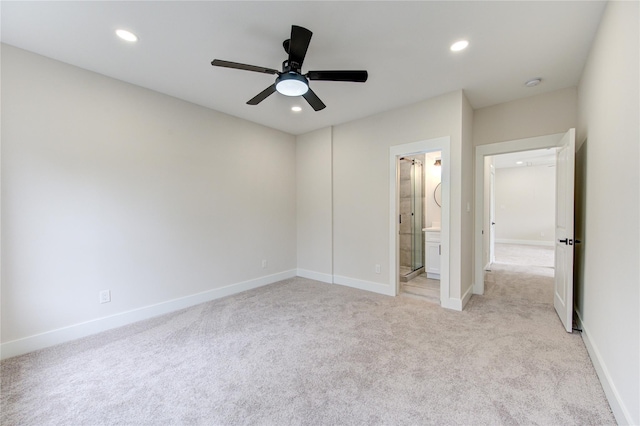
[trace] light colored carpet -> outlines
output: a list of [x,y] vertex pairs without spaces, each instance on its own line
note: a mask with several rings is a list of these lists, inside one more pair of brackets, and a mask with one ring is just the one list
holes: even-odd
[[517,300],[525,303],[529,302],[553,304],[554,274],[554,247],[505,244],[495,244],[496,250],[495,254],[496,262],[491,265],[491,271],[486,273],[485,280],[485,296],[507,300]]
[[464,313],[446,310],[432,303],[406,298],[385,296],[301,278],[295,278],[142,322],[1,362],[1,425],[166,425],[189,424],[214,425],[361,425],[488,424],[596,425],[615,424],[580,335],[565,333],[551,306],[491,297],[473,297]]
[[486,273],[485,278],[485,297],[500,298],[510,300],[519,300],[524,303],[529,302],[553,304],[554,276],[554,269],[547,267],[512,265],[507,264],[493,263],[491,271]]
[[525,266],[554,267],[554,247],[511,244],[495,243],[495,259],[497,263]]

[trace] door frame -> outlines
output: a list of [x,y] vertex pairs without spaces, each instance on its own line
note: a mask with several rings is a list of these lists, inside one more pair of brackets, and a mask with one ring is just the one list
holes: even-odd
[[389,150],[389,186],[390,190],[389,207],[389,239],[390,243],[389,258],[390,273],[389,280],[392,287],[393,295],[397,296],[399,292],[399,224],[397,219],[399,214],[399,191],[398,187],[399,177],[399,157],[438,151],[441,152],[442,165],[441,174],[442,207],[441,214],[441,243],[442,247],[440,285],[440,298],[441,306],[448,307],[450,288],[449,280],[450,272],[450,182],[451,167],[450,144],[450,136],[403,144],[391,146]]
[[[489,203],[490,201],[489,212],[489,256],[488,263],[490,268],[493,263],[495,263],[495,231],[496,233],[495,224],[495,168],[493,164],[491,164],[490,169],[490,178]],[[487,269],[485,266],[485,270]]]
[[562,138],[566,132],[542,136],[513,140],[483,145],[475,147],[475,208],[474,241],[474,278],[473,293],[481,295],[484,294],[484,281],[485,275],[483,257],[483,247],[484,237],[483,232],[485,220],[484,213],[484,177],[485,157],[494,155],[548,148],[553,148],[558,147]]

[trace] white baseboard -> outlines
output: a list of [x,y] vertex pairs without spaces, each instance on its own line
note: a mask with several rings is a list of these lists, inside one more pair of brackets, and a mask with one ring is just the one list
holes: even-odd
[[182,309],[199,304],[263,286],[296,276],[296,270],[287,270],[279,273],[229,285],[188,296],[136,309],[49,331],[35,335],[3,343],[0,347],[0,360],[23,354],[80,338]]
[[378,283],[362,280],[341,276],[334,275],[333,283],[337,284],[359,289],[373,292],[385,295],[391,296],[395,296],[395,290],[391,285]]
[[445,308],[458,311],[462,311],[470,299],[473,294],[473,284],[466,291],[462,298],[457,298],[441,299],[441,306]]
[[495,242],[497,243],[510,244],[527,245],[540,246],[553,247],[555,243],[553,240],[549,241],[533,240],[508,239],[496,239]]
[[459,311],[462,311],[462,300],[460,299],[454,298],[450,298],[448,299],[441,299],[441,307],[448,309]]
[[471,285],[466,291],[462,298],[462,302],[461,307],[462,307],[461,311],[465,307],[471,298],[473,294],[473,291],[474,285]]
[[624,403],[612,379],[595,343],[591,338],[588,330],[585,326],[583,322],[579,311],[574,307],[577,318],[577,326],[583,330],[581,334],[589,355],[593,364],[610,406],[618,424],[623,425],[629,425],[638,424],[638,419],[633,420],[631,414]]
[[297,269],[297,276],[314,280],[327,283],[333,283],[333,277],[332,275],[304,269]]
[[472,294],[474,294],[483,295],[485,291],[485,287],[484,285],[486,273],[491,271],[490,270],[491,266],[491,262],[490,262],[485,265],[481,272],[481,277],[479,278],[476,277],[476,283],[473,284],[472,289]]

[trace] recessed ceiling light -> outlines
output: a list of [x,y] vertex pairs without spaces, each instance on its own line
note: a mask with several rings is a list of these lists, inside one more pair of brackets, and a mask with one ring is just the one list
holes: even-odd
[[452,44],[450,48],[451,51],[460,51],[466,48],[469,44],[470,43],[466,40],[461,40]]
[[542,80],[541,78],[537,78],[529,80],[525,83],[526,88],[527,87],[534,87],[540,84]]
[[517,161],[516,164],[518,165],[522,165],[523,163],[523,161]]
[[299,112],[303,109],[299,106],[294,106],[290,109],[294,112]]
[[122,39],[129,42],[135,42],[139,39],[136,35],[129,31],[122,29],[118,29],[117,31],[116,29],[116,34]]

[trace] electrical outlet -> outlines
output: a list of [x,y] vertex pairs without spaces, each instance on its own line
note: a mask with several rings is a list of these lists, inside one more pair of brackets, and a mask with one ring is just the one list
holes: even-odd
[[378,264],[376,264],[375,267],[375,273],[379,274],[380,272],[381,274],[381,266]]
[[262,267],[263,269],[267,268],[267,261],[268,260],[264,259],[262,261]]
[[111,300],[110,290],[104,290],[99,292],[99,303],[101,304],[110,302]]

